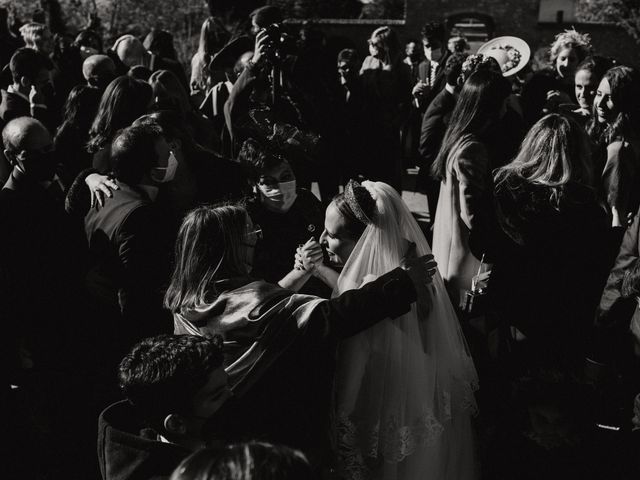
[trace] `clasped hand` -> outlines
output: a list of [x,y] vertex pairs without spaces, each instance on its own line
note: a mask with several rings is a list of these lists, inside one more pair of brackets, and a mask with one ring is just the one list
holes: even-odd
[[301,270],[310,273],[314,273],[319,266],[323,264],[323,251],[321,245],[312,237],[304,244],[298,247],[296,251],[294,268],[297,270]]

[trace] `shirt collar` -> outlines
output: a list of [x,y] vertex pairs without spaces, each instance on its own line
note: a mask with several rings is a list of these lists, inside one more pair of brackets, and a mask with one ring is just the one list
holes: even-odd
[[18,96],[22,98],[28,102],[31,103],[29,97],[18,90],[13,86],[15,85],[9,85],[7,89],[7,92]]
[[152,202],[156,202],[155,201],[159,192],[159,188],[155,186],[149,185],[140,184],[139,186],[149,197]]

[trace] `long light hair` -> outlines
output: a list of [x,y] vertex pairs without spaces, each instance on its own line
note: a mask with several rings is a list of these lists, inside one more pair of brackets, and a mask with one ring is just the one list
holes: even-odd
[[497,188],[504,182],[516,176],[528,183],[544,186],[550,188],[550,200],[557,207],[559,201],[567,184],[576,183],[591,186],[593,179],[593,172],[590,160],[590,148],[588,138],[582,127],[573,119],[557,114],[550,114],[545,116],[533,125],[523,141],[517,156],[511,163],[495,171],[494,179]]
[[165,307],[175,313],[201,306],[213,301],[217,295],[215,280],[248,275],[247,267],[242,261],[239,248],[246,234],[248,214],[244,206],[237,204],[224,204],[217,206],[203,206],[195,208],[186,215],[179,230],[175,250],[175,265],[164,300]]
[[451,117],[447,130],[444,137],[441,149],[432,167],[432,175],[439,180],[445,180],[448,158],[454,146],[465,135],[480,135],[489,126],[498,119],[499,112],[511,90],[509,82],[498,72],[482,69],[473,73],[464,84]]

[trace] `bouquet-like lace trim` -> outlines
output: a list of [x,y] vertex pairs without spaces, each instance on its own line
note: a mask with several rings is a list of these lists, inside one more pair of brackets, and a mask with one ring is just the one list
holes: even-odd
[[356,423],[346,416],[341,416],[337,418],[338,453],[340,468],[345,477],[355,480],[368,478],[369,466],[378,459],[393,463],[398,463],[415,452],[417,448],[421,446],[434,444],[444,431],[444,427],[438,422],[433,413],[429,412],[414,420],[411,425],[400,425],[397,417],[393,416],[387,419],[382,426],[378,424],[368,429],[359,428]]
[[[344,413],[338,413],[335,419],[338,463],[342,478],[353,480],[365,480],[370,477],[371,467],[381,461],[392,463],[398,463],[414,453],[420,447],[435,444],[443,433],[445,428],[435,415],[433,410],[425,408],[423,414],[407,425],[400,425],[399,415],[392,415],[372,426],[366,426]],[[478,387],[477,383],[467,383],[461,386],[462,395],[456,395],[460,400],[459,406],[452,412],[451,392],[442,391],[440,397],[443,422],[449,421],[453,415],[468,414],[475,416],[478,411],[474,396]]]

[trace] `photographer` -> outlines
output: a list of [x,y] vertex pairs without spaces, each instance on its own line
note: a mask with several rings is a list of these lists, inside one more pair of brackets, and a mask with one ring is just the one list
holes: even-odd
[[255,11],[252,17],[253,31],[257,31],[253,57],[235,82],[224,108],[226,124],[232,138],[232,155],[237,155],[240,147],[247,138],[254,138],[264,143],[273,144],[286,150],[300,185],[309,186],[314,176],[315,160],[321,157],[325,161],[328,155],[319,153],[319,147],[324,148],[320,142],[324,124],[329,123],[323,111],[319,93],[305,87],[304,77],[311,75],[300,70],[295,43],[291,37],[284,32],[281,25],[282,15],[276,7],[264,7]]
[[[274,60],[280,60],[280,54],[274,51],[276,46],[272,35],[278,32],[282,16],[280,10],[275,7],[267,6],[254,11],[251,15],[251,31],[255,36],[255,44],[253,57],[238,78],[225,105],[225,118],[227,126],[235,145],[241,145],[245,138],[240,138],[239,125],[244,122],[244,117],[255,104],[272,104],[272,86],[269,76],[273,74]],[[281,69],[283,65],[278,65]]]

